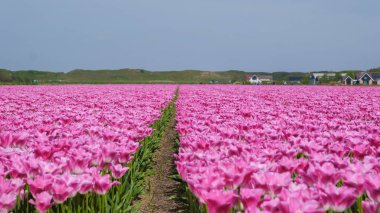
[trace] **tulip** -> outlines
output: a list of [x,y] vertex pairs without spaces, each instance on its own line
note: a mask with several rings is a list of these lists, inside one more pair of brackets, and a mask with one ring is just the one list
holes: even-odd
[[95,182],[93,188],[94,186],[94,191],[98,194],[102,195],[106,194],[106,193],[111,187],[115,185],[119,185],[121,183],[117,181],[110,182],[110,175],[108,175],[100,176],[100,175],[94,178],[94,180]]
[[53,197],[47,192],[42,192],[36,195],[35,196],[35,201],[33,200],[28,201],[30,202],[30,203],[35,205],[37,210],[42,213],[46,212],[51,206],[52,205],[51,201]]
[[85,174],[81,176],[80,179],[79,193],[81,194],[85,194],[89,192],[93,189],[93,178],[92,176],[88,174]]
[[365,187],[368,193],[369,197],[373,200],[377,202],[380,202],[380,175],[376,175],[370,174],[372,175],[368,175],[366,179]]
[[362,201],[363,212],[365,213],[369,212],[367,213],[377,213],[379,208],[380,208],[380,206],[378,202],[368,201]]
[[53,183],[52,186],[53,198],[55,202],[59,204],[65,202],[68,197],[69,197],[71,189],[65,184],[63,183]]
[[116,165],[111,165],[112,176],[117,179],[121,178],[128,170],[130,168],[126,167],[121,166],[123,165],[118,164]]
[[259,189],[252,189],[242,188],[240,191],[240,195],[242,203],[243,203],[244,207],[247,211],[254,212],[258,209],[258,205],[264,192],[263,190]]
[[342,212],[346,209],[350,207],[354,204],[356,199],[358,195],[356,190],[354,188],[350,188],[345,186],[339,187],[337,187],[333,184],[328,184],[323,186],[322,186],[321,190],[322,190],[324,194],[323,197],[324,208],[327,209],[331,209],[338,212]]
[[206,191],[202,192],[202,195],[207,205],[207,207],[210,213],[228,213],[229,211],[232,207],[237,201],[235,193],[232,191],[213,190],[208,192]]
[[51,177],[47,176],[39,176],[32,180],[28,179],[27,182],[28,183],[30,187],[30,192],[33,194],[31,195],[35,195],[39,194],[44,191],[49,190],[52,184],[53,180]]
[[12,210],[15,207],[17,198],[17,194],[15,193],[3,193],[5,194],[0,193],[0,209],[4,209],[8,211]]

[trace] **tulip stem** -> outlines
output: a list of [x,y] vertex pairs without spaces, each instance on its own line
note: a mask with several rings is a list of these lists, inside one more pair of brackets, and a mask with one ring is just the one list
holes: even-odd
[[209,213],[208,209],[206,204],[204,204],[204,208],[206,213]]
[[240,199],[241,197],[241,190],[240,186],[236,189],[238,189],[238,195],[239,197],[237,205],[237,211],[239,211],[243,212],[244,210],[244,208]]
[[94,196],[92,196],[92,203],[91,201],[92,205],[92,212],[95,212],[95,208],[94,205],[95,205],[94,202],[95,204],[94,200]]
[[86,205],[86,210],[87,212],[89,208],[88,201],[88,194],[85,194],[85,201],[86,199],[85,203],[86,201],[85,207]]
[[357,207],[358,213],[363,213],[362,202],[362,196],[361,196],[357,199],[356,204]]

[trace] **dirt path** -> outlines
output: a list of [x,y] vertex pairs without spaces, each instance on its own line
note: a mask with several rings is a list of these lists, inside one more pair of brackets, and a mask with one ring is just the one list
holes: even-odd
[[141,205],[140,212],[145,213],[149,213],[153,212],[156,213],[179,212],[185,212],[184,204],[171,198],[176,196],[181,185],[176,181],[168,177],[175,173],[175,168],[174,159],[173,155],[176,151],[174,147],[176,137],[175,124],[175,116],[173,116],[169,122],[167,129],[165,131],[160,143],[160,148],[155,151],[154,155],[153,160],[155,164],[153,168],[154,174],[148,177],[146,182],[145,191],[142,195],[140,201]]

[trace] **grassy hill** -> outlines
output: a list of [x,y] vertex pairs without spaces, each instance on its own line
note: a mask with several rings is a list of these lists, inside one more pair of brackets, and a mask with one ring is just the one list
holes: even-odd
[[67,74],[65,80],[72,82],[91,82],[102,83],[106,82],[125,83],[207,83],[211,81],[217,81],[223,83],[227,83],[235,81],[243,81],[247,73],[240,71],[215,72],[203,71],[192,70],[178,71],[155,71],[155,72],[139,69],[122,69],[120,70],[97,70],[93,71],[87,70],[74,70],[68,73]]
[[85,83],[163,83],[208,83],[211,81],[221,83],[228,83],[241,82],[245,81],[246,77],[249,73],[241,71],[234,71],[234,70],[222,72],[201,71],[197,70],[171,71],[149,71],[141,69],[130,69],[108,70],[84,70],[78,69],[66,73],[60,72],[51,72],[30,70],[26,71],[13,71],[0,69],[0,82],[6,83],[23,84],[30,84],[34,82],[41,84],[52,84]]

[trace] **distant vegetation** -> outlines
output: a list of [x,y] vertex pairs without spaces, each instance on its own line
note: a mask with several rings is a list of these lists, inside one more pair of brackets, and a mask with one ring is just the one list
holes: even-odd
[[[219,83],[223,84],[228,83],[238,83],[245,84],[247,75],[254,73],[258,75],[263,74],[267,75],[269,73],[261,72],[247,72],[234,70],[219,72],[193,70],[175,71],[150,71],[142,69],[130,69],[108,70],[84,70],[78,69],[66,73],[62,72],[52,72],[31,70],[23,71],[12,71],[4,69],[0,69],[0,84],[77,84],[81,83],[88,84],[100,84],[109,83],[113,84],[120,83],[120,84],[127,83],[189,83],[187,84],[199,83],[203,84],[210,83]],[[285,82],[289,82],[289,79],[296,77],[302,78],[302,83],[306,85],[309,81],[309,73],[299,72],[273,72],[273,80],[275,84],[282,84]],[[329,81],[334,82],[338,81],[340,77],[339,73],[344,72],[353,74],[357,70],[353,70],[349,71],[340,71],[335,79],[323,79],[324,82],[328,83]],[[380,72],[380,68],[378,68],[369,70],[372,72]]]

